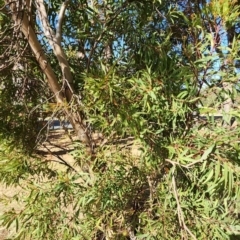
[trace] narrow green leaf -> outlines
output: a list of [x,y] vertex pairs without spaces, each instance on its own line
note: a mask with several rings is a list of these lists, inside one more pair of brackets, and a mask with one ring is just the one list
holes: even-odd
[[204,153],[201,158],[200,160],[202,160],[202,161],[207,159],[212,152],[214,151],[216,144],[212,144],[214,145],[211,145],[208,149],[204,151]]

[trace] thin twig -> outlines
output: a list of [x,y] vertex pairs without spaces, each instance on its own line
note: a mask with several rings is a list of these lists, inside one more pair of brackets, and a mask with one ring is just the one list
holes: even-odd
[[202,163],[204,161],[201,159],[197,160],[186,165],[181,164],[177,162],[173,161],[169,159],[165,159],[165,161],[170,163],[174,166],[177,165],[184,168],[188,168],[187,169],[198,163]]
[[172,187],[174,195],[177,205],[177,210],[178,214],[179,224],[182,230],[183,229],[193,238],[191,239],[197,240],[197,239],[186,225],[185,223],[184,216],[180,203],[178,198],[178,194],[177,190],[176,183],[174,175],[172,177]]
[[66,162],[63,158],[58,155],[53,153],[47,146],[43,144],[43,146],[47,149],[50,154],[56,157],[60,160],[60,162],[55,160],[53,160],[51,161],[58,162],[60,164],[62,164],[66,166],[71,169],[77,173],[79,172],[72,166]]

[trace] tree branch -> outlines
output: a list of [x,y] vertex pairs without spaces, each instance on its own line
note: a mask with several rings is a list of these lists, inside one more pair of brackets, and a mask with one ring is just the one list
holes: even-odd
[[62,39],[62,28],[63,20],[65,12],[66,9],[70,1],[71,0],[66,0],[62,5],[59,12],[58,19],[58,23],[56,31],[56,40],[57,44],[59,44],[60,46]]
[[21,27],[21,30],[28,41],[29,44],[41,68],[47,77],[49,86],[51,90],[54,94],[56,96],[57,102],[61,103],[63,101],[62,99],[61,88],[59,84],[58,83],[57,78],[54,72],[51,67],[48,63],[47,58],[41,46],[33,29],[32,28],[26,13],[20,14],[18,14],[19,10],[16,3],[12,2],[9,0],[5,0],[5,4],[9,4],[12,16],[12,18],[16,25]]
[[[51,47],[52,47],[54,53],[58,60],[59,64],[60,65],[63,77],[63,82],[69,83],[65,85],[66,89],[65,95],[68,103],[72,100],[73,93],[72,88],[73,90],[73,78],[67,58],[67,57],[64,51],[61,46],[61,42],[58,41],[60,41],[62,36],[58,37],[57,41],[56,35],[52,29],[51,28],[49,23],[45,6],[43,0],[36,0],[37,5],[37,9],[38,15],[43,27],[44,34],[47,38]],[[64,2],[64,3],[61,7],[59,15],[60,20],[57,31],[58,31],[58,34],[61,34],[61,30],[60,30],[62,26],[63,16],[64,13],[69,1],[68,0]],[[69,84],[71,86],[71,90],[66,86]]]
[[45,36],[48,40],[50,45],[53,47],[56,41],[55,37],[55,33],[51,27],[50,26],[48,19],[48,17],[44,3],[44,1],[42,0],[36,0],[37,10],[38,16],[42,25],[43,31]]
[[[44,4],[44,0],[36,0],[36,4],[39,17],[42,24],[44,33],[48,40],[58,61],[61,68],[65,93],[65,96],[68,103],[72,101],[74,93],[73,82],[73,78],[67,57],[61,45],[61,41],[60,43],[56,40],[56,36],[50,26],[47,15],[46,9]],[[91,140],[88,131],[87,127],[86,127],[80,114],[77,112],[73,114],[71,110],[65,109],[71,123],[77,134],[79,139],[83,142],[87,143],[90,148],[90,152],[92,152],[93,148]],[[68,0],[66,0],[65,3],[61,7],[59,15],[60,21],[57,31],[61,33],[61,28],[62,23],[63,15],[68,4]]]

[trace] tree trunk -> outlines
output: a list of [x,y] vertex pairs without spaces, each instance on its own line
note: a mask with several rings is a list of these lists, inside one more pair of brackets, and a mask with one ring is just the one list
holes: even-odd
[[[69,66],[67,61],[66,56],[58,42],[58,44],[54,46],[54,53],[58,52],[57,56],[63,75],[63,82],[66,81],[68,86],[64,85],[65,86],[61,87],[58,81],[57,77],[48,61],[43,49],[39,42],[37,37],[33,29],[30,21],[31,11],[30,1],[26,0],[24,5],[21,1],[13,2],[9,0],[5,0],[5,3],[9,5],[11,11],[10,13],[13,21],[14,21],[16,28],[20,26],[20,28],[27,40],[37,61],[43,72],[46,75],[48,84],[51,91],[54,95],[58,104],[63,108],[67,117],[71,123],[80,141],[87,145],[91,154],[93,150],[92,142],[89,131],[84,122],[81,114],[78,109],[70,109],[67,103],[71,102],[73,97],[74,91],[72,87],[72,78]],[[69,91],[65,91],[67,87]]]

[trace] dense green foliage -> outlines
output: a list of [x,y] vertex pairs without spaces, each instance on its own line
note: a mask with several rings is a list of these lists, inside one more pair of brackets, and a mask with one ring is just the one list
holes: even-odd
[[[48,163],[35,154],[34,148],[39,141],[39,130],[36,126],[42,109],[51,109],[54,116],[61,116],[64,112],[56,105],[44,81],[44,77],[21,33],[12,32],[10,14],[5,9],[0,16],[1,32],[0,52],[5,58],[6,64],[0,74],[2,86],[0,96],[0,181],[7,185],[20,185],[23,190],[22,196],[15,196],[12,200],[16,200],[24,207],[19,211],[13,210],[4,213],[1,219],[4,226],[16,226],[15,239],[146,239],[239,239],[240,233],[240,165],[239,128],[230,127],[231,117],[240,118],[239,109],[232,109],[228,112],[223,112],[224,124],[219,124],[211,115],[213,109],[221,108],[227,98],[234,98],[237,94],[239,76],[237,68],[239,57],[239,6],[237,1],[177,1],[95,1],[73,0],[69,4],[63,28],[63,45],[73,73],[77,99],[81,101],[77,108],[84,112],[85,120],[92,130],[100,132],[104,139],[96,149],[94,155],[90,156],[82,143],[75,143],[76,147],[72,153],[76,161],[74,167],[66,170],[52,169]],[[61,72],[54,55],[43,35],[39,32],[39,39],[49,58],[49,62],[61,79]],[[57,15],[62,1],[49,1],[48,10],[50,24],[55,27]],[[211,89],[217,89],[218,96],[210,106],[205,102]],[[28,66],[16,72],[12,71],[15,63],[12,58],[19,55],[19,63]],[[195,120],[194,115],[204,102],[205,119]],[[17,87],[14,83],[14,78],[31,79],[27,87],[22,82]],[[15,48],[6,48],[4,41],[11,34]],[[40,32],[42,26],[36,20],[34,29]],[[107,48],[111,48],[110,55],[106,56]],[[25,94],[19,95],[23,89]]]

